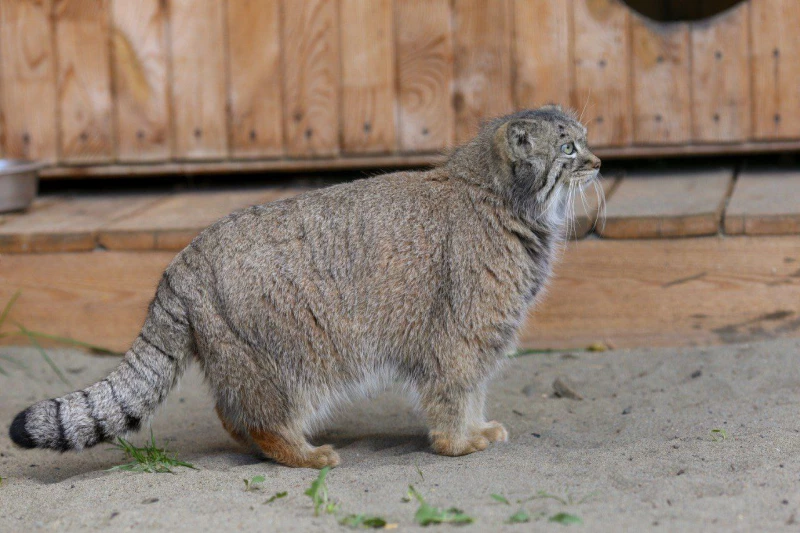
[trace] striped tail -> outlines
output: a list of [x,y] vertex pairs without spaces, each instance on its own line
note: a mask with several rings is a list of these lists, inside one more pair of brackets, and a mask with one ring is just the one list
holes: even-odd
[[38,402],[17,415],[10,428],[10,436],[13,442],[25,448],[47,448],[62,451],[83,449],[139,429],[166,397],[186,368],[193,349],[193,342],[186,310],[179,296],[174,292],[169,275],[172,268],[168,268],[158,287],[141,332],[119,366],[105,379],[86,388],[59,398]]

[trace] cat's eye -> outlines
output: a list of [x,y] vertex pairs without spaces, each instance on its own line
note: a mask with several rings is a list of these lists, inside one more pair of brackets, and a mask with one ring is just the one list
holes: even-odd
[[567,155],[573,155],[575,152],[575,146],[573,142],[569,142],[564,144],[560,147],[562,152]]

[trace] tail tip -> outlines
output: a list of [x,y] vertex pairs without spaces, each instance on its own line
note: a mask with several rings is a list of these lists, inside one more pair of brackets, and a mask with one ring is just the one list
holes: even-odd
[[23,448],[30,449],[36,447],[36,444],[26,427],[28,409],[26,409],[16,415],[10,427],[9,434],[12,441],[17,445]]

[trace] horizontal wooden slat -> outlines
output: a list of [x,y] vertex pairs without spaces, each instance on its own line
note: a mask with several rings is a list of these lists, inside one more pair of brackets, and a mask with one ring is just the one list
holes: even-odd
[[103,195],[65,198],[53,200],[47,197],[38,200],[29,211],[22,215],[7,218],[0,226],[0,253],[18,252],[33,253],[79,251],[95,249],[97,230],[108,223],[144,208],[159,198],[157,195]]
[[[673,346],[753,341],[770,336],[800,336],[800,279],[796,275],[800,259],[796,237],[703,238],[645,241],[584,240],[566,247],[547,295],[521,330],[522,347],[576,349],[600,341],[621,347],[669,345]],[[22,294],[8,319],[34,330],[70,337],[119,350],[127,349],[139,330],[161,274],[175,252],[126,252],[101,251],[84,253],[6,255],[0,259],[0,301],[6,302],[19,289]],[[19,338],[4,338],[0,342],[19,342]]]
[[729,168],[715,171],[671,172],[630,174],[623,178],[607,205],[607,216],[605,224],[600,230],[602,236],[612,238],[641,238],[691,236],[716,234],[719,228],[722,210],[730,185],[733,173]]
[[179,250],[186,246],[198,233],[217,220],[238,209],[294,196],[300,193],[302,189],[296,188],[272,188],[268,189],[181,193],[164,199],[144,209],[138,210],[129,216],[120,217],[114,222],[104,226],[98,233],[98,242],[107,249],[126,250]]
[[727,234],[765,235],[800,234],[800,171],[773,171],[746,171],[738,179],[726,210],[724,229]]

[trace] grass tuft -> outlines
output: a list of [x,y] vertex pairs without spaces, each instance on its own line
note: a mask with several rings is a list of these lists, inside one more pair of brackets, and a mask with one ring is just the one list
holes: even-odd
[[150,436],[150,442],[141,447],[137,447],[125,439],[118,437],[118,443],[113,447],[125,453],[126,457],[132,459],[129,463],[112,467],[108,471],[123,471],[153,473],[176,473],[171,469],[179,466],[197,470],[192,464],[178,460],[176,455],[169,452],[164,448],[159,448],[156,446],[153,434],[151,429]]
[[414,518],[416,522],[423,526],[427,526],[433,524],[449,523],[460,524],[466,524],[474,522],[473,518],[466,514],[461,510],[454,507],[446,509],[437,508],[427,503],[422,496],[413,486],[409,486],[409,494],[417,499],[420,504]]
[[243,479],[245,486],[245,492],[258,490],[262,487],[258,486],[266,480],[265,475],[257,475],[252,477],[248,480],[249,479]]
[[327,514],[332,514],[336,512],[338,505],[331,501],[329,497],[326,481],[326,477],[331,469],[329,466],[321,469],[317,478],[313,481],[311,486],[303,493],[311,498],[314,506],[314,513],[317,517],[322,509]]

